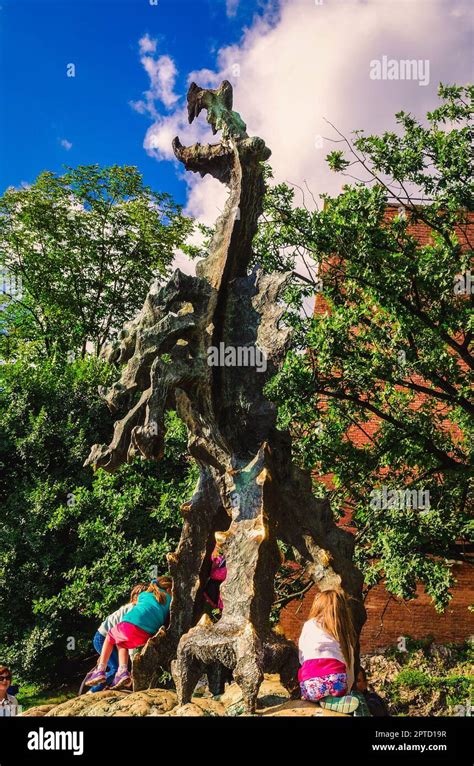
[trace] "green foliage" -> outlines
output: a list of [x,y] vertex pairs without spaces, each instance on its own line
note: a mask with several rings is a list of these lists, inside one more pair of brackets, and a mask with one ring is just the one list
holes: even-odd
[[61,686],[57,689],[48,691],[44,691],[40,686],[33,684],[22,684],[19,692],[17,696],[18,701],[24,710],[34,707],[44,705],[58,705],[76,696],[78,690],[77,685],[70,687]]
[[[356,131],[353,143],[343,138],[349,159],[339,150],[328,155],[331,168],[354,177],[354,165],[361,182],[346,186],[337,198],[324,197],[321,211],[294,207],[294,190],[285,184],[270,186],[255,247],[255,260],[266,269],[292,272],[286,296],[288,307],[286,320],[294,329],[292,345],[283,368],[268,387],[268,395],[278,404],[280,426],[291,429],[297,461],[322,476],[333,475],[332,506],[337,515],[349,507],[357,536],[357,558],[369,587],[385,578],[388,591],[407,600],[415,595],[417,581],[422,581],[439,611],[449,602],[453,561],[460,558],[459,543],[473,537],[469,511],[473,435],[472,376],[472,297],[453,288],[472,263],[472,249],[467,230],[467,212],[474,210],[472,159],[473,88],[440,87],[441,104],[422,123],[402,111],[397,116],[399,131],[371,137]],[[429,508],[402,506],[392,503],[377,508],[375,491],[386,489],[429,491]],[[308,307],[308,298],[321,290],[321,310],[314,316]],[[429,241],[419,240],[418,224],[431,234]],[[324,494],[326,487],[322,480],[316,490]]]
[[428,674],[413,668],[403,668],[397,676],[394,682],[395,683],[401,686],[405,686],[410,689],[419,688],[428,688],[432,683],[432,679]]
[[473,643],[440,645],[433,643],[432,639],[417,640],[406,637],[406,651],[399,651],[396,646],[387,648],[383,655],[364,658],[363,663],[368,673],[369,683],[389,704],[391,715],[456,715],[469,716],[474,694],[474,680],[472,675]]
[[418,670],[414,668],[407,667],[402,669],[397,675],[393,681],[394,687],[393,691],[396,699],[401,690],[407,690],[416,691],[426,695],[433,691],[441,693],[450,707],[460,704],[465,704],[472,699],[474,691],[474,685],[472,676],[447,674],[442,676],[434,676],[429,673]]
[[46,171],[28,188],[8,189],[0,200],[0,242],[1,264],[15,280],[21,280],[21,293],[13,293],[9,306],[2,311],[0,330],[7,333],[6,356],[14,352],[16,335],[40,342],[49,355],[56,351],[85,353],[88,342],[97,354],[115,331],[132,316],[145,298],[151,279],[168,275],[176,248],[184,245],[193,225],[168,195],[155,193],[145,186],[136,168],[115,166],[106,169],[94,165],[69,168],[62,177]]
[[[76,660],[91,654],[91,637],[102,618],[126,601],[133,584],[150,578],[153,566],[159,572],[167,570],[166,553],[173,549],[180,531],[179,505],[189,496],[196,477],[194,465],[185,457],[186,437],[184,426],[172,412],[168,417],[169,429],[165,457],[159,465],[137,461],[111,476],[100,470],[94,475],[82,466],[92,443],[108,438],[112,419],[97,394],[97,385],[105,385],[117,373],[92,356],[67,365],[57,360],[32,360],[26,349],[15,362],[1,366],[1,439],[0,452],[2,475],[1,489],[3,512],[0,522],[0,600],[4,607],[0,616],[0,656],[14,667],[16,678],[50,683],[63,669],[66,674],[74,671]],[[73,648],[66,643],[71,636],[76,641]]]
[[114,422],[97,390],[113,383],[118,371],[102,361],[100,352],[126,320],[132,318],[141,307],[151,280],[167,276],[176,247],[183,245],[193,225],[167,195],[148,190],[135,168],[91,166],[68,170],[61,178],[44,172],[29,189],[8,190],[0,201],[0,237],[3,265],[13,277],[21,277],[22,293],[15,292],[1,311],[0,422],[0,453],[2,514],[0,521],[0,657],[11,665],[17,679],[43,685],[74,674],[82,659],[92,654],[91,638],[102,618],[126,601],[132,586],[167,568],[166,553],[174,548],[181,529],[179,506],[189,496],[196,477],[195,465],[187,459],[185,426],[169,412],[165,456],[159,465],[137,461],[112,475],[82,467],[93,443],[108,441]]

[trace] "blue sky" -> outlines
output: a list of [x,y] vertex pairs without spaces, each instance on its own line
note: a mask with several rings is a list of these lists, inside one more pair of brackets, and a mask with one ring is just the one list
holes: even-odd
[[[32,181],[44,169],[60,172],[63,164],[129,164],[138,166],[148,184],[157,189],[169,191],[183,203],[186,188],[179,179],[171,162],[158,162],[144,151],[142,144],[148,120],[130,107],[130,101],[139,99],[148,85],[147,76],[139,62],[138,41],[146,33],[157,39],[159,48],[172,54],[178,70],[176,91],[185,94],[187,73],[193,69],[211,67],[215,64],[215,51],[223,42],[230,43],[239,38],[243,25],[250,23],[258,4],[252,0],[240,2],[234,16],[227,16],[225,0],[159,0],[156,6],[144,0],[1,0],[1,129],[0,188]],[[66,66],[75,63],[76,77],[66,77]],[[62,144],[61,140],[73,145],[68,151]]]
[[[421,117],[436,105],[438,82],[463,84],[472,80],[472,9],[470,0],[261,0],[156,0],[106,0],[0,0],[0,69],[1,73],[0,168],[0,192],[10,185],[32,182],[43,169],[61,172],[63,164],[136,164],[152,189],[170,192],[191,214],[211,224],[223,204],[223,188],[213,179],[184,174],[170,152],[171,139],[178,133],[185,144],[211,138],[204,122],[187,127],[185,97],[190,76],[203,86],[215,86],[225,77],[234,84],[234,104],[248,125],[249,133],[261,135],[273,152],[271,160],[276,180],[295,184],[299,197],[310,205],[323,192],[338,194],[342,180],[329,171],[324,157],[333,147],[327,119],[347,135],[357,127],[376,133],[394,128],[394,114],[402,108]],[[411,81],[372,78],[372,63],[386,59],[421,61],[423,76]],[[67,64],[75,64],[75,77],[67,77]]]

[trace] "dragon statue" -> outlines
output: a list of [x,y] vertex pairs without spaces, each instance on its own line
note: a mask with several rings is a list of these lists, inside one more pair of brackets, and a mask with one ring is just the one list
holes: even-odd
[[[363,578],[352,562],[353,537],[335,524],[328,501],[312,496],[310,475],[292,463],[290,435],[276,428],[276,407],[264,397],[264,386],[281,366],[290,335],[281,321],[284,309],[280,297],[288,275],[251,269],[252,242],[262,210],[264,190],[263,163],[271,155],[262,138],[248,136],[244,122],[232,108],[232,85],[225,80],[218,89],[203,89],[192,83],[188,93],[188,116],[191,123],[204,109],[213,132],[221,131],[220,143],[184,147],[176,137],[173,142],[174,155],[190,171],[214,176],[230,189],[226,205],[216,224],[208,255],[197,264],[196,276],[184,275],[178,268],[164,287],[153,283],[138,316],[125,325],[108,358],[123,368],[120,380],[102,394],[117,418],[110,445],[94,445],[86,463],[112,472],[135,456],[158,461],[163,456],[166,411],[175,410],[188,428],[189,452],[199,466],[200,476],[193,497],[182,506],[183,526],[178,549],[167,556],[174,585],[169,627],[150,639],[133,664],[134,690],[155,685],[162,667],[171,667],[180,705],[190,701],[199,677],[211,667],[229,668],[242,691],[246,712],[253,713],[264,672],[277,672],[292,695],[297,693],[298,656],[294,644],[271,629],[269,619],[274,593],[274,579],[281,562],[278,540],[289,546],[320,590],[340,587],[350,596],[355,624],[359,632],[366,617],[361,596]],[[227,565],[227,577],[221,588],[223,611],[220,620],[213,624],[202,618],[204,594],[216,532],[220,531]],[[243,349],[264,355],[266,367],[210,364],[210,348]]]

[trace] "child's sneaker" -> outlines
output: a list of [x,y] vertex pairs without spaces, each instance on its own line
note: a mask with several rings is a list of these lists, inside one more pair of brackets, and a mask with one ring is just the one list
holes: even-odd
[[105,682],[106,678],[105,671],[96,667],[88,673],[86,677],[84,682],[86,686],[91,687]]
[[359,705],[359,700],[358,698],[350,694],[340,697],[328,696],[321,699],[319,701],[320,706],[334,712],[349,714],[353,713]]
[[110,687],[110,688],[114,690],[118,690],[124,688],[130,687],[132,682],[130,673],[126,670],[115,675],[114,681]]

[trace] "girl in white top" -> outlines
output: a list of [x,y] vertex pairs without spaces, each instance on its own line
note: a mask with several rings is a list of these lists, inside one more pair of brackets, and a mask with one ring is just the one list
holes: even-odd
[[354,682],[354,648],[357,641],[347,597],[341,590],[325,590],[316,595],[307,621],[304,625],[299,640],[299,658],[301,667],[298,674],[302,698],[314,702],[319,702],[321,706],[330,708],[342,712],[353,712],[359,704],[357,698],[349,694]]

